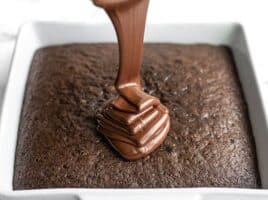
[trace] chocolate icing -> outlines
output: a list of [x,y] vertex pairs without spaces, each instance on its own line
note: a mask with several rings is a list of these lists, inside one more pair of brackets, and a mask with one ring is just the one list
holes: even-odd
[[96,113],[98,124],[97,130],[105,136],[113,147],[125,158],[129,160],[135,160],[144,157],[159,147],[166,137],[170,126],[170,122],[168,110],[158,99],[143,92],[140,82],[140,69],[142,60],[144,31],[145,27],[146,16],[149,0],[93,0],[96,5],[104,8],[111,19],[115,27],[119,43],[120,59],[120,65],[118,75],[115,84],[117,90],[120,96],[110,101],[101,109]]

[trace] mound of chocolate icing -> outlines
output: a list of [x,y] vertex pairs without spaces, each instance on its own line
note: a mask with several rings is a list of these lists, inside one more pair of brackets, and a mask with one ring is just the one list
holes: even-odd
[[166,137],[169,129],[170,123],[168,112],[168,109],[158,101],[158,105],[153,105],[140,111],[135,111],[135,108],[130,104],[122,97],[119,97],[114,100],[108,103],[103,108],[98,111],[97,116],[96,114],[98,123],[97,130],[104,135],[115,149],[125,158],[129,160],[135,160],[143,157],[147,155],[159,147]]

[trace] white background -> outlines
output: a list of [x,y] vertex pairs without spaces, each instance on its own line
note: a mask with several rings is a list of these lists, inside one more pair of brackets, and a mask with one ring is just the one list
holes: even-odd
[[[258,73],[260,78],[261,87],[268,90],[268,75],[266,75],[268,71],[268,50],[266,46],[268,43],[268,0],[176,0],[151,0],[148,17],[148,23],[183,23],[192,22],[196,23],[211,22],[238,22],[244,25],[250,48],[254,64]],[[94,23],[100,23],[105,22],[109,23],[109,20],[103,11],[93,6],[89,0],[0,0],[0,104],[2,94],[6,81],[8,71],[17,34],[18,29],[21,24],[26,21],[37,20],[47,20],[52,21],[57,20],[72,21],[84,21]]]

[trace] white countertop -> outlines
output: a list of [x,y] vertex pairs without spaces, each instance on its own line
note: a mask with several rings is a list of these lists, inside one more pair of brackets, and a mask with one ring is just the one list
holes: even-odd
[[[268,1],[264,0],[226,0],[222,1],[210,0],[151,0],[148,18],[148,23],[176,23],[230,22],[240,22],[244,27],[248,40],[254,65],[260,78],[261,88],[268,91],[268,76],[266,76],[268,69],[268,62],[266,58],[268,56],[268,52],[264,45],[268,45]],[[110,22],[105,13],[100,9],[93,6],[89,0],[4,0],[0,0],[0,102],[1,104],[4,87],[6,83],[8,71],[10,64],[18,29],[23,22],[34,20],[45,20],[54,21],[63,20],[68,22],[83,21],[93,23],[97,23]],[[268,104],[268,94],[265,100]]]

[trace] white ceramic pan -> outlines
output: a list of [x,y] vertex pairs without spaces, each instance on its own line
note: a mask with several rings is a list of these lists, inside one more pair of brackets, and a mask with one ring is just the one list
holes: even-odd
[[117,42],[113,28],[109,25],[72,24],[60,23],[36,22],[23,25],[19,34],[7,85],[2,109],[0,125],[0,199],[49,199],[70,200],[81,199],[85,200],[106,199],[154,199],[164,199],[197,200],[204,199],[208,200],[221,199],[227,199],[231,200],[238,199],[246,200],[255,199],[268,199],[268,165],[268,129],[266,117],[262,100],[262,94],[259,88],[256,74],[249,55],[249,51],[242,26],[238,24],[185,24],[163,25],[148,25],[145,38],[145,42],[162,42],[183,43],[187,44],[194,43],[225,44],[232,48],[243,89],[249,108],[250,118],[256,143],[259,167],[263,189],[256,190],[252,189],[216,188],[152,189],[57,189],[28,190],[14,191],[12,185],[15,154],[17,135],[20,115],[28,73],[33,55],[38,48],[50,45],[72,43],[82,43]]

